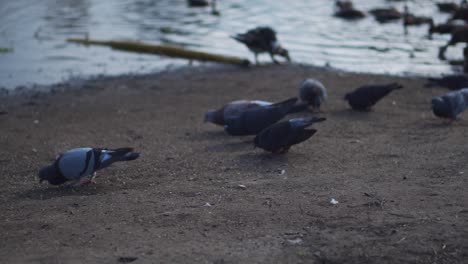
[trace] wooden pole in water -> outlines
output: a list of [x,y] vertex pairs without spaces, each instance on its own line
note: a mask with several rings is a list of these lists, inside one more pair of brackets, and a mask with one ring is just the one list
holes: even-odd
[[250,61],[246,59],[203,52],[186,49],[179,47],[167,45],[157,45],[131,41],[103,41],[87,39],[82,39],[70,38],[66,41],[86,45],[98,45],[110,47],[114,49],[126,51],[161,55],[165,56],[183,58],[191,60],[208,61],[231,64],[246,66],[250,65]]

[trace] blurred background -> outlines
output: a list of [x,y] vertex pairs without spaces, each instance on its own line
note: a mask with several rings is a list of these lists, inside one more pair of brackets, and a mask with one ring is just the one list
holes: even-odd
[[[428,25],[409,28],[408,34],[404,34],[402,21],[380,24],[371,16],[353,22],[333,17],[335,6],[333,0],[294,0],[282,1],[260,0],[217,0],[217,7],[221,15],[212,15],[210,7],[189,7],[186,0],[20,0],[9,1],[2,0],[0,6],[0,86],[9,89],[20,86],[29,86],[37,84],[51,84],[75,78],[86,78],[104,75],[137,74],[155,72],[188,64],[186,60],[116,51],[106,47],[84,46],[65,42],[66,38],[77,37],[104,40],[136,40],[151,43],[175,44],[192,49],[248,58],[253,62],[253,55],[245,47],[228,36],[262,25],[269,25],[277,31],[279,40],[289,51],[294,62],[320,66],[329,66],[353,72],[387,73],[403,75],[439,75],[457,70],[437,57],[439,47],[447,43],[450,35],[434,35],[432,40],[428,38]],[[415,0],[406,2],[413,14],[432,16],[436,23],[445,21],[449,18],[448,14],[440,13],[433,0]],[[356,9],[367,11],[372,8],[393,6],[402,12],[405,1],[369,0],[354,0]],[[447,57],[451,59],[462,59],[462,47],[461,43],[454,48],[448,48]],[[267,55],[260,55],[260,62],[272,62]]]

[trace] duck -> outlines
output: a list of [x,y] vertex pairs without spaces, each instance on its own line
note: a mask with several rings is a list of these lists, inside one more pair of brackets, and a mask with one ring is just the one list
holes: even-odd
[[453,2],[438,2],[436,4],[440,12],[447,13],[452,13],[456,11],[459,7],[459,5]]
[[203,7],[208,6],[210,5],[210,1],[208,0],[187,0],[188,6],[191,7]]
[[457,23],[453,22],[449,22],[438,24],[434,24],[433,20],[432,22],[431,20],[429,23],[429,36],[436,33],[439,34],[451,34],[455,29],[460,28],[464,26],[464,23],[462,24]]
[[372,9],[368,12],[370,13],[374,16],[377,21],[381,23],[384,23],[401,19],[403,16],[403,14],[395,8],[391,7],[392,8],[380,8]]
[[366,17],[365,13],[359,10],[355,9],[352,2],[350,1],[336,1],[335,6],[336,4],[337,10],[334,15],[334,16],[345,19],[358,19]]
[[263,53],[269,53],[271,58],[274,63],[279,64],[279,63],[274,56],[277,55],[284,57],[287,61],[291,61],[288,50],[282,47],[277,39],[276,35],[276,31],[269,27],[257,27],[244,33],[238,34],[230,37],[246,45],[250,51],[254,53],[255,57],[256,64],[259,64],[258,59],[258,54]]

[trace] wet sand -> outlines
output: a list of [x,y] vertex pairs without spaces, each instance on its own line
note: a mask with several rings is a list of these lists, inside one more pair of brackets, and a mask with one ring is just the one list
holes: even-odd
[[[77,87],[53,92],[3,97],[0,110],[8,113],[0,114],[0,173],[0,212],[0,263],[127,263],[136,258],[133,263],[465,263],[468,259],[468,166],[467,113],[451,126],[434,117],[429,109],[430,97],[447,92],[441,88],[423,89],[423,79],[338,72],[295,65],[291,66],[267,66],[250,69],[224,68],[191,68],[148,76],[111,78],[84,82]],[[299,83],[306,77],[316,77],[328,87],[329,97],[322,115],[329,120],[315,125],[318,133],[305,143],[292,147],[287,155],[272,155],[252,147],[252,137],[230,137],[219,127],[202,123],[204,111],[232,100],[247,98],[277,101],[296,95]],[[130,146],[141,152],[141,158],[133,162],[121,163],[99,172],[96,184],[79,188],[63,188],[39,184],[35,174],[41,166],[52,161],[57,153],[79,146],[114,147]],[[394,92],[377,104],[372,112],[353,112],[342,99],[345,92],[364,84],[400,81],[406,88]],[[330,204],[331,197],[340,203]],[[311,116],[306,113],[292,116]]]

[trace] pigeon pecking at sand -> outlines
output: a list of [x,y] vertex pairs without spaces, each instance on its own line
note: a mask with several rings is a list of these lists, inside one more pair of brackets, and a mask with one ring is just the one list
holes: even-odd
[[460,90],[451,92],[441,96],[432,98],[431,105],[432,103],[432,108],[433,112],[437,117],[450,119],[452,121],[456,120],[458,115],[464,111],[468,106],[468,87]]
[[139,157],[139,153],[133,152],[133,148],[106,149],[85,147],[83,148],[76,148],[59,155],[53,164],[43,167],[39,172],[40,182],[47,181],[53,185],[59,185],[69,181],[75,181],[78,185],[82,185],[91,182],[94,176],[92,175],[97,171],[109,166],[114,162],[135,160]]
[[320,110],[320,107],[323,102],[327,99],[327,91],[325,87],[320,81],[313,79],[307,79],[302,82],[302,83],[299,90],[299,96],[301,100],[301,101],[306,102],[315,110],[315,109]]
[[380,100],[394,90],[403,88],[403,86],[397,83],[389,83],[391,84],[377,85],[368,85],[362,86],[358,88],[352,92],[346,94],[344,98],[350,105],[354,110],[365,111],[369,111],[373,105],[374,105]]
[[311,117],[313,118],[299,118],[291,119],[287,121],[283,121],[270,126],[262,131],[255,137],[254,142],[255,147],[259,147],[267,151],[277,154],[286,153],[292,145],[298,144],[312,137],[318,130],[312,129],[305,129],[314,123],[324,121],[327,119],[325,118]]

